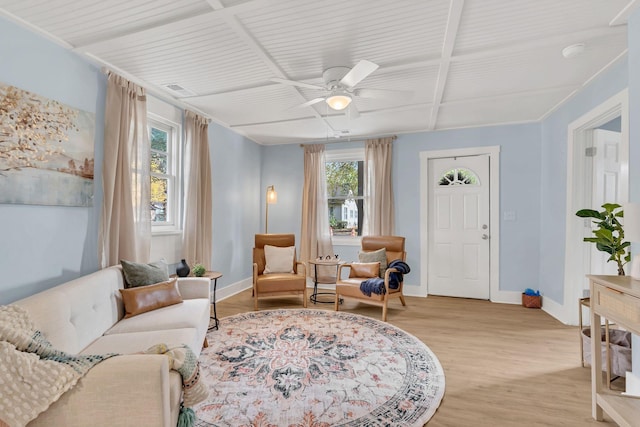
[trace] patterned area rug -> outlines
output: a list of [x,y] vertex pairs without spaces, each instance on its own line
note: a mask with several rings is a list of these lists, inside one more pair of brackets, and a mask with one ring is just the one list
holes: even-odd
[[442,367],[430,349],[415,337],[389,324],[359,315],[321,310],[275,310],[246,313],[221,319],[219,331],[211,331],[208,335],[209,348],[204,349],[199,359],[202,379],[210,389],[210,399],[194,408],[198,418],[197,426],[308,427],[347,426],[422,426],[433,416],[444,394],[445,382]]

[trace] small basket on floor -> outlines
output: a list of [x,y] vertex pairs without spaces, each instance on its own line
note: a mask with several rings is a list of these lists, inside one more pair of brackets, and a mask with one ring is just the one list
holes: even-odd
[[528,308],[535,308],[540,309],[542,304],[541,303],[541,296],[539,295],[528,295],[524,293],[522,293],[522,306]]

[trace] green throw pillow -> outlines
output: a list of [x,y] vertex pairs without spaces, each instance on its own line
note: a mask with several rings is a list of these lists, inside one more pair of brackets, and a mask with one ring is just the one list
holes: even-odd
[[387,268],[386,248],[382,248],[376,251],[366,252],[359,252],[359,261],[363,263],[380,262],[380,272],[379,277],[383,278]]
[[120,261],[123,269],[125,281],[125,288],[130,288],[155,284],[169,280],[168,265],[164,259],[152,263],[146,264],[139,263],[122,260]]

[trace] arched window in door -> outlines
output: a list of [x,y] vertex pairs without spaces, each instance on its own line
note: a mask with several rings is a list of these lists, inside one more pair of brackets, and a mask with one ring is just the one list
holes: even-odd
[[468,169],[460,168],[456,168],[445,172],[438,181],[438,186],[461,185],[479,185],[480,181],[475,173]]

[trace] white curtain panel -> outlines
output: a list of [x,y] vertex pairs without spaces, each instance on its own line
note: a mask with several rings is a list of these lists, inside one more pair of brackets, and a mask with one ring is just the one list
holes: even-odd
[[150,215],[150,153],[147,126],[147,103],[144,89],[113,73],[108,73],[105,114],[103,180],[103,188],[104,196],[99,234],[98,251],[102,268],[118,264],[121,259],[138,262],[148,262],[150,254],[151,222]]
[[363,229],[363,235],[394,235],[394,201],[392,183],[392,160],[393,142],[397,137],[388,137],[386,138],[372,139],[365,141],[365,211]]
[[209,153],[208,130],[208,120],[190,111],[185,112],[185,184],[183,242],[183,255],[188,264],[192,266],[196,263],[201,263],[207,270],[211,270],[212,262],[212,190],[211,167]]
[[[301,249],[301,261],[306,262],[314,259],[321,255],[333,255],[333,247],[330,234],[328,212],[325,165],[325,146],[322,144],[304,145],[304,181],[302,199],[302,216],[301,239],[300,245]],[[336,267],[319,267],[318,275],[331,277],[336,275]],[[308,269],[308,275],[313,274],[313,269]]]

